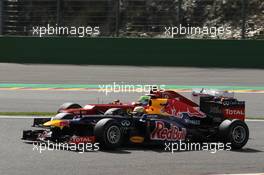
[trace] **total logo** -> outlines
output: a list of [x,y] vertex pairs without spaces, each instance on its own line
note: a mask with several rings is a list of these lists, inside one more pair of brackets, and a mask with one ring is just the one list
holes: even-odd
[[226,109],[225,112],[227,115],[245,115],[244,110],[236,110]]
[[175,125],[170,124],[170,128],[165,127],[165,126],[164,122],[160,121],[155,121],[155,128],[151,134],[150,137],[151,140],[163,140],[172,141],[185,140],[186,136],[186,130],[185,128],[181,128],[181,130]]
[[74,136],[69,140],[71,141],[68,143],[73,143],[77,144],[84,143],[94,143],[95,141],[95,137],[93,136]]

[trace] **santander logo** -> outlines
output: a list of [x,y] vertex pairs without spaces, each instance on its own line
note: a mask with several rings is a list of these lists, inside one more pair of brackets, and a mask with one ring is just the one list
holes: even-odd
[[181,128],[181,130],[176,126],[171,124],[171,125],[170,129],[166,128],[164,122],[160,121],[155,121],[155,128],[151,134],[150,137],[151,140],[163,140],[172,141],[185,140],[186,136],[186,130],[185,128]]

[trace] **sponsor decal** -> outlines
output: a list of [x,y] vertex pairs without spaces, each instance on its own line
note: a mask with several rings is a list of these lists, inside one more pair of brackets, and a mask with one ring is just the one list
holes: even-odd
[[245,115],[244,110],[240,109],[225,109],[225,114],[228,115]]
[[223,105],[226,106],[239,105],[245,105],[245,102],[243,101],[223,101]]
[[224,116],[228,118],[233,118],[243,120],[245,119],[245,110],[244,108],[240,109],[242,108],[235,108],[231,109],[233,108],[229,109],[231,108],[228,108],[224,109]]
[[94,143],[95,141],[95,136],[75,136],[71,137],[71,138],[69,142],[70,143],[78,144],[83,143]]
[[195,120],[185,119],[185,122],[189,124],[196,125],[200,125],[200,121],[199,120]]
[[170,127],[170,128],[165,127],[165,126],[164,122],[160,121],[155,121],[155,128],[151,134],[150,137],[151,140],[161,140],[172,141],[185,140],[186,134],[186,130],[185,128],[181,128],[181,130],[175,125],[171,124]]
[[121,123],[122,126],[127,127],[131,125],[131,122],[127,120],[123,120]]
[[188,105],[182,102],[178,101],[175,99],[169,99],[168,101],[168,105],[164,108],[165,112],[169,114],[177,117],[182,118],[185,113],[190,117],[194,117],[203,118],[207,116],[202,112],[197,110],[191,106]]
[[142,143],[144,141],[144,137],[140,136],[132,136],[131,138],[130,136],[130,141],[133,143]]

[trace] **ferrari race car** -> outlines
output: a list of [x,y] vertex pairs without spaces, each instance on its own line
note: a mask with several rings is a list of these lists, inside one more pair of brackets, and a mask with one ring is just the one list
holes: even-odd
[[203,90],[195,91],[191,94],[194,99],[190,100],[179,94],[173,91],[168,91],[151,93],[143,98],[148,101],[147,106],[141,103],[131,104],[122,104],[118,101],[113,104],[103,104],[87,105],[83,108],[78,105],[68,104],[61,107],[58,114],[50,119],[40,118],[35,118],[33,126],[42,128],[35,130],[24,130],[22,139],[27,140],[40,142],[51,141],[57,143],[100,143],[100,148],[107,149],[114,149],[126,144],[130,144],[161,145],[167,142],[177,142],[181,141],[186,142],[216,142],[229,143],[233,149],[240,149],[247,143],[249,136],[249,130],[245,122],[245,102],[236,100],[232,93],[216,91]]

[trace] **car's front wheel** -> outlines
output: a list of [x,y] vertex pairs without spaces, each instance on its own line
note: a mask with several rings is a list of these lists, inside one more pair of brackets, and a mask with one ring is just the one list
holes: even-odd
[[110,118],[104,118],[97,122],[94,129],[94,134],[96,138],[96,140],[100,143],[100,147],[102,147],[106,149],[113,149],[117,148],[121,145],[122,141],[123,134],[122,133],[120,124],[115,120]]

